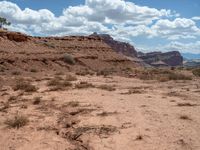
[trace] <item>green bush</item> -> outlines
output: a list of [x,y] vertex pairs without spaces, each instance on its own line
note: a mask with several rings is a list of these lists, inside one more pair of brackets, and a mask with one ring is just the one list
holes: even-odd
[[71,57],[71,55],[66,53],[63,57],[63,61],[66,63],[71,64],[69,65],[74,65],[75,63],[75,59],[74,59],[72,55]]

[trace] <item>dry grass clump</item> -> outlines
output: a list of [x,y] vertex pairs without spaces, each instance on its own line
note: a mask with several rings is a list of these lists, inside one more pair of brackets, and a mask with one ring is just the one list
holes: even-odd
[[139,141],[143,140],[144,136],[143,138],[143,135],[139,134],[140,135],[137,135],[135,140]]
[[94,87],[94,85],[90,83],[86,82],[83,82],[83,81],[75,85],[75,88],[81,89],[86,88],[90,88]]
[[90,69],[81,69],[83,70],[78,70],[80,71],[76,72],[76,75],[84,76],[89,75],[94,75],[94,72],[89,70]]
[[66,74],[65,80],[68,81],[77,81],[77,79],[75,75],[74,76],[70,74],[68,74],[67,76]]
[[8,127],[14,128],[18,128],[17,129],[26,125],[28,125],[26,124],[30,121],[29,120],[26,116],[21,115],[17,115],[12,118],[8,119],[4,122]]
[[35,69],[30,69],[30,73],[31,72],[35,73],[39,71]]
[[8,99],[8,101],[13,101],[17,100],[18,97],[16,96],[10,96]]
[[10,106],[9,102],[4,103],[1,105],[4,105],[0,107],[0,111],[6,111],[6,108],[7,110]]
[[14,71],[13,70],[12,75],[21,75],[21,72],[19,71]]
[[197,104],[185,103],[178,103],[177,106],[182,107],[190,107],[197,106]]
[[191,80],[193,79],[189,76],[187,76],[181,73],[175,72],[174,70],[164,69],[147,69],[145,70],[137,70],[136,73],[139,78],[143,80],[157,80],[163,82],[169,81],[172,80]]
[[26,81],[17,81],[16,84],[13,89],[14,91],[21,90],[25,91],[26,92],[36,92],[37,90],[36,86],[32,85],[30,82]]
[[140,94],[144,93],[144,91],[140,89],[129,89],[128,93],[126,94]]
[[35,97],[33,103],[33,105],[37,105],[40,104],[41,100],[41,97]]
[[76,140],[81,136],[86,134],[90,134],[92,133],[96,135],[102,137],[100,136],[105,136],[110,135],[116,132],[117,130],[117,128],[113,126],[107,125],[103,125],[101,126],[86,126],[82,127],[74,128],[74,131],[69,133],[70,134],[66,135],[68,139],[72,140]]
[[47,85],[53,88],[49,89],[52,91],[64,90],[66,87],[71,87],[72,85],[72,83],[68,81],[64,80],[63,79],[59,77],[56,77],[54,78],[49,81],[48,81]]
[[107,112],[103,111],[103,112],[97,114],[97,116],[105,117],[108,116],[117,114],[116,110],[115,112]]
[[69,102],[68,102],[67,106],[73,107],[77,107],[81,104],[77,101],[71,101]]
[[108,85],[101,85],[96,87],[103,90],[111,91],[115,91],[117,89],[115,87]]
[[57,76],[52,79],[48,81],[47,85],[50,86],[55,86],[61,83],[62,78],[61,78]]
[[64,62],[70,64],[70,65],[74,65],[75,64],[75,60],[73,56],[69,54],[65,53],[67,54],[64,54],[63,59]]
[[105,69],[97,72],[97,76],[101,76],[101,75],[106,77],[107,76],[113,74],[115,72],[114,69],[110,68],[112,69]]
[[192,120],[189,116],[185,115],[181,115],[180,118],[180,119],[185,120]]
[[183,75],[185,74],[175,73],[170,73],[168,76],[169,80],[191,80],[193,79],[189,76]]
[[200,68],[196,69],[195,68],[192,72],[195,76],[200,77]]

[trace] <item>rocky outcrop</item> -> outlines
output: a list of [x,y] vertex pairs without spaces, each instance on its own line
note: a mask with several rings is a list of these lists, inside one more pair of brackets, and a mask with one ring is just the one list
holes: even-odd
[[16,32],[9,32],[5,30],[1,30],[0,33],[0,37],[5,38],[6,38],[11,41],[20,42],[24,42],[28,41],[28,36],[24,34]]
[[170,51],[172,52],[161,53],[163,52],[158,52],[144,53],[140,52],[138,53],[138,57],[142,59],[143,60],[148,64],[152,65],[153,66],[159,67],[160,66],[182,66],[183,64],[183,58],[179,52],[177,51]]
[[110,35],[106,34],[102,34],[93,33],[93,34],[89,36],[91,37],[99,37],[114,50],[119,53],[121,53],[127,56],[132,57],[137,57],[137,52],[133,46],[128,43],[117,41],[113,39]]

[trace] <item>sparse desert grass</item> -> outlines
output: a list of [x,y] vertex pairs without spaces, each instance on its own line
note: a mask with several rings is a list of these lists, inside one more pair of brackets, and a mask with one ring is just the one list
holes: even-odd
[[63,61],[66,63],[71,64],[69,65],[74,65],[75,64],[75,60],[73,56],[69,54],[65,53],[63,57]]
[[21,72],[19,71],[14,71],[13,70],[12,75],[21,75]]
[[42,43],[42,44],[50,48],[55,48],[55,45],[52,43],[47,43],[46,42]]
[[113,115],[118,113],[116,112],[108,112],[104,111],[102,112],[97,114],[97,116],[105,117],[108,116]]
[[178,91],[173,91],[166,94],[166,95],[170,97],[176,97],[187,98],[189,96],[181,93],[176,92]]
[[14,87],[13,88],[14,91],[21,90],[25,91],[26,92],[36,92],[37,90],[36,86],[32,85],[30,82],[26,81],[17,81]]
[[145,91],[140,88],[136,89],[137,88],[131,88],[127,91],[129,92],[121,93],[122,94],[128,95],[135,94],[141,94],[145,92]]
[[75,75],[68,74],[67,76],[66,74],[65,80],[68,81],[76,81],[77,79]]
[[83,82],[83,81],[75,85],[75,88],[82,89],[86,88],[90,88],[94,87],[94,85],[90,83],[86,82]]
[[4,111],[10,107],[10,106],[9,102],[4,103],[1,105],[4,105],[0,107],[0,111]]
[[71,101],[69,102],[68,102],[67,106],[73,107],[77,107],[81,104],[77,101]]
[[8,99],[9,102],[12,101],[18,100],[16,99],[19,97],[15,96],[10,96]]
[[126,94],[140,94],[144,93],[144,91],[140,89],[129,89],[128,93]]
[[182,107],[190,107],[197,106],[197,104],[185,103],[178,103],[177,106]]
[[174,71],[176,70],[162,69],[139,69],[141,70],[136,70],[135,72],[140,79],[145,80],[157,80],[163,82],[169,81],[172,80],[191,80],[193,79],[189,76],[187,76],[179,72]]
[[110,75],[114,73],[114,69],[110,68],[112,69],[107,69],[101,70],[97,72],[97,76],[103,75],[101,76],[106,76]]
[[49,90],[54,91],[63,90],[67,87],[71,87],[72,85],[72,83],[68,81],[64,80],[63,79],[59,77],[56,77],[54,78],[49,81],[48,80],[47,86],[50,86],[52,88]]
[[192,120],[189,116],[185,115],[180,115],[180,117],[179,118],[183,120]]
[[33,105],[37,105],[40,104],[41,100],[41,97],[34,97]]
[[17,129],[26,125],[27,125],[27,124],[29,121],[29,119],[25,116],[17,114],[17,115],[12,118],[8,119],[4,122],[8,127],[13,128],[17,128]]
[[84,76],[89,75],[94,75],[94,72],[93,72],[88,69],[84,69],[82,70],[81,70],[77,72],[76,71],[76,75]]
[[139,141],[143,140],[143,135],[139,134],[140,135],[137,135],[135,140]]
[[61,83],[62,78],[60,78],[57,76],[52,79],[48,81],[47,85],[50,86],[55,86]]
[[56,72],[55,74],[56,76],[63,75],[64,75],[64,72],[60,71],[61,72]]
[[66,135],[68,139],[72,140],[76,140],[81,136],[85,134],[88,134],[93,133],[101,137],[102,136],[106,136],[112,134],[117,131],[117,128],[113,126],[109,125],[104,125],[100,126],[87,126],[75,128],[73,132],[71,132],[67,135]]
[[39,71],[36,69],[30,69],[30,73],[31,72],[35,73]]
[[191,80],[193,79],[189,76],[183,75],[185,74],[177,73],[170,73],[168,76],[169,80]]
[[195,68],[192,72],[195,76],[200,77],[200,68],[196,69]]
[[116,89],[117,88],[113,87],[115,85],[104,85],[106,84],[98,86],[96,87],[103,90],[111,91],[115,91]]

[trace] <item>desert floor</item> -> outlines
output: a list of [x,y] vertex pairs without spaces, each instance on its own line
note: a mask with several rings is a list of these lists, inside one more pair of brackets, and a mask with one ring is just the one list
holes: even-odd
[[[189,150],[200,150],[200,79],[194,79],[191,81],[170,81],[166,82],[150,81],[145,81],[134,78],[127,78],[115,76],[104,77],[102,76],[77,76],[77,81],[71,81],[72,85],[67,86],[65,89],[53,88],[46,84],[56,75],[42,75],[39,79],[37,75],[30,77],[22,77],[38,88],[36,92],[24,92],[20,90],[13,91],[12,87],[15,83],[16,78],[21,78],[14,76],[1,76],[0,101],[0,150],[82,150],[86,149],[99,150]],[[8,124],[8,120],[11,120],[17,116],[25,116],[29,121],[25,126],[18,128],[14,128]],[[60,80],[64,80],[66,75],[58,75]],[[81,81],[83,86],[77,86]]]

